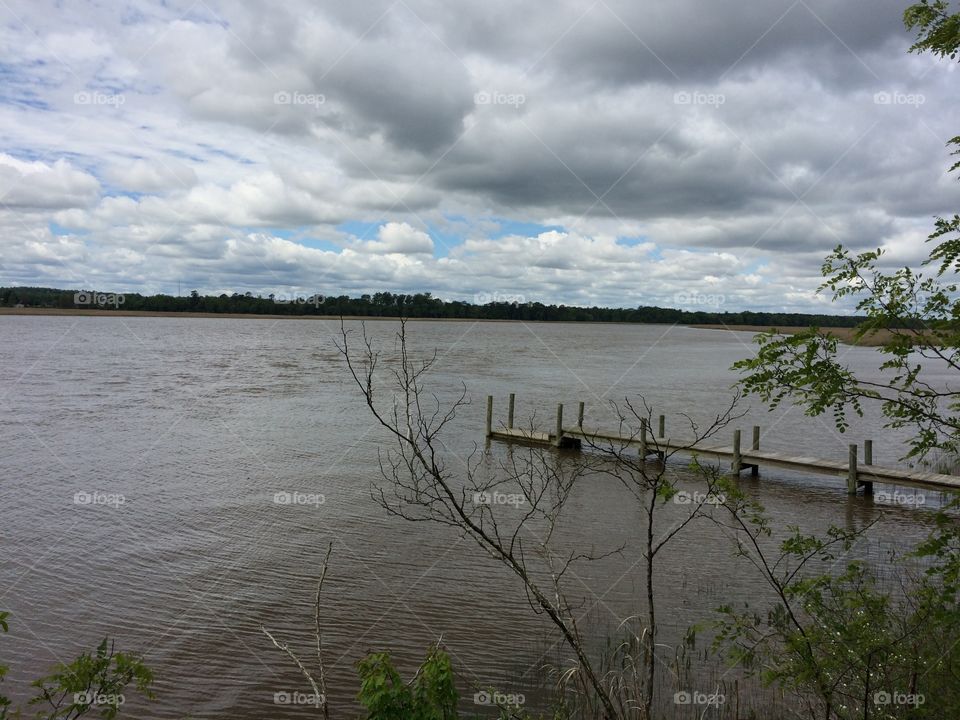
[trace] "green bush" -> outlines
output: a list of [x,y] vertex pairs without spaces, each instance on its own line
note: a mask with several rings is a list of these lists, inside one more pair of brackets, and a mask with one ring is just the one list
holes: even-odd
[[361,684],[358,700],[367,710],[367,720],[452,720],[456,718],[458,697],[449,656],[437,646],[433,646],[411,682],[405,683],[393,665],[388,653],[371,653],[357,663]]

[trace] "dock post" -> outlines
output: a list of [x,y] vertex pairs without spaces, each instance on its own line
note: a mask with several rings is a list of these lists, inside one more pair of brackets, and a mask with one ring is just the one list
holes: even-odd
[[493,396],[488,394],[487,399],[486,422],[486,437],[489,438],[492,436],[492,428],[493,406]]
[[[872,459],[872,440],[866,439],[864,442],[864,465],[868,466],[873,464]],[[873,481],[866,481],[863,483],[864,489],[864,493],[868,495],[873,495]]]
[[858,486],[857,475],[857,454],[858,448],[857,444],[853,443],[849,445],[849,461],[847,483],[847,491],[848,495],[856,495]]
[[[754,451],[760,451],[760,425],[754,425],[752,429],[752,440],[751,449]],[[759,463],[757,462],[751,466],[751,476],[756,478],[759,474]]]
[[741,443],[741,432],[739,428],[734,431],[733,448],[733,455],[731,467],[731,470],[734,475],[739,475],[742,468]]
[[557,410],[555,436],[555,446],[559,448],[561,446],[563,434],[562,428],[563,414],[563,405],[558,403]]
[[641,460],[645,460],[648,454],[647,441],[647,419],[642,417],[641,421],[640,436],[641,436],[640,443],[640,456]]
[[[658,434],[657,436],[659,440],[665,440],[665,415],[661,414],[658,419]],[[660,460],[664,462],[666,455],[666,449],[662,443],[658,443],[659,450],[657,451],[657,455]]]
[[583,401],[580,401],[578,407],[578,414],[577,427],[582,429],[583,425],[584,415],[584,409],[585,405]]
[[508,416],[507,425],[508,429],[514,429],[514,420],[515,398],[515,393],[510,393],[509,397],[508,412]]

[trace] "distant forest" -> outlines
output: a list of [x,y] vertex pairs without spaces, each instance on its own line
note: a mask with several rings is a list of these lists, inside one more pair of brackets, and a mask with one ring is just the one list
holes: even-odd
[[204,296],[195,291],[186,296],[156,295],[146,296],[136,293],[113,294],[96,292],[29,287],[0,287],[0,307],[59,308],[63,309],[98,308],[119,312],[132,311],[228,313],[306,316],[310,315],[510,320],[547,321],[707,324],[783,326],[853,327],[863,318],[852,316],[795,313],[694,311],[648,306],[628,308],[586,307],[495,301],[484,304],[442,300],[427,293],[408,294],[383,292],[353,298],[346,296],[318,295],[295,298],[263,297],[239,293]]

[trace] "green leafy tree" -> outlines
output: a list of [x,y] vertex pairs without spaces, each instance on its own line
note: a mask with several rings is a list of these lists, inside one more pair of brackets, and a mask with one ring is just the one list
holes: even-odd
[[952,271],[943,267],[931,277],[905,267],[889,275],[879,270],[876,264],[883,252],[879,250],[853,255],[839,246],[823,264],[824,284],[819,288],[832,290],[835,301],[856,296],[858,310],[868,316],[857,328],[856,337],[885,335],[879,350],[884,355],[882,380],[859,377],[842,361],[837,339],[814,328],[787,337],[774,331],[758,335],[758,355],[738,362],[733,366],[746,374],[742,385],[747,394],[757,394],[773,408],[787,398],[802,404],[809,415],[832,414],[838,431],[843,432],[849,427],[848,411],[862,416],[865,402],[878,402],[890,428],[915,428],[907,457],[922,456],[935,449],[956,453],[960,419],[960,395],[955,390],[927,383],[923,371],[925,365],[936,364],[955,372],[960,371],[960,299],[956,298],[957,284],[944,281],[944,274]]
[[960,573],[960,530],[955,515],[958,504],[940,514],[936,529],[913,553],[927,568],[918,578],[905,565],[897,564],[899,582],[884,586],[866,564],[852,560],[838,573],[831,570],[874,523],[854,531],[831,528],[825,539],[805,534],[795,527],[776,549],[770,549],[771,526],[759,506],[732,490],[725,505],[730,512],[726,526],[736,538],[737,553],[751,562],[774,594],[774,601],[762,607],[722,605],[714,644],[732,663],[792,694],[806,717],[833,720],[958,717],[960,710],[960,650],[957,645],[960,617],[957,592]]
[[[923,267],[931,269],[927,274],[906,267],[889,274],[877,266],[884,252],[880,249],[854,254],[840,245],[825,261],[821,270],[825,280],[819,291],[830,290],[835,301],[855,299],[857,312],[867,317],[857,326],[856,338],[881,338],[883,380],[858,377],[840,359],[837,340],[813,327],[799,335],[783,336],[774,331],[758,335],[758,356],[735,363],[735,367],[745,373],[744,389],[775,406],[788,397],[800,403],[811,416],[831,412],[841,433],[847,429],[849,410],[862,415],[864,402],[878,402],[890,428],[916,428],[906,457],[922,457],[934,449],[957,454],[960,431],[960,392],[926,382],[923,367],[938,366],[952,372],[960,371],[960,302],[956,279],[960,266],[960,215],[936,218],[935,231],[928,237],[933,246]],[[950,14],[947,2],[923,0],[904,11],[906,28],[918,30],[918,39],[910,49],[956,60],[960,46],[960,14]],[[960,136],[952,138],[947,144],[960,149]],[[960,168],[956,162],[950,171]]]
[[[137,691],[149,698],[155,697],[150,688],[153,681],[152,673],[139,657],[133,654],[116,651],[113,644],[105,637],[94,653],[84,652],[71,663],[57,665],[52,673],[33,682],[38,693],[27,704],[37,707],[35,717],[44,720],[72,720],[96,711],[102,718],[113,719],[119,714],[126,699],[125,693],[131,682]],[[10,717],[13,701],[0,693],[0,720]],[[7,633],[9,612],[0,611],[0,631]],[[9,670],[8,665],[0,665],[0,682]],[[20,711],[14,711],[14,717],[21,717]]]
[[28,704],[40,706],[40,716],[48,720],[69,720],[80,717],[93,710],[109,720],[117,716],[126,700],[125,691],[132,682],[136,690],[149,698],[154,697],[150,687],[153,681],[153,674],[137,655],[116,651],[112,642],[105,638],[93,653],[85,652],[70,664],[59,664],[52,674],[33,682],[39,692]]
[[[729,524],[736,537],[738,552],[751,560],[775,595],[773,605],[759,609],[723,606],[716,643],[732,659],[767,681],[794,692],[811,719],[960,717],[960,650],[956,641],[960,627],[960,547],[959,498],[938,514],[936,528],[911,554],[925,570],[919,577],[899,563],[895,589],[887,590],[867,566],[854,560],[837,574],[830,569],[869,527],[850,532],[833,528],[825,541],[794,528],[774,553],[765,541],[773,533],[760,508],[734,492]],[[772,332],[758,336],[759,354],[734,365],[747,375],[742,385],[774,406],[788,398],[802,404],[810,415],[832,412],[838,429],[845,431],[849,410],[860,413],[867,402],[878,402],[890,427],[912,429],[908,456],[921,457],[932,450],[958,452],[960,394],[926,381],[923,367],[933,365],[951,372],[960,371],[960,305],[955,278],[960,269],[960,216],[937,219],[925,273],[905,268],[889,273],[878,268],[882,250],[853,254],[840,246],[824,261],[822,290],[832,291],[835,301],[853,297],[865,318],[857,327],[856,337],[881,336],[883,380],[862,379],[841,362],[836,341],[815,328],[787,338]],[[947,2],[925,0],[906,9],[904,23],[920,35],[911,50],[956,59],[960,45],[960,14],[950,14]],[[948,143],[960,147],[960,136]]]
[[941,57],[956,60],[960,46],[960,14],[954,14],[949,11],[949,3],[944,0],[936,0],[932,2],[921,0],[922,1],[908,7],[904,14],[904,23],[908,29],[915,29],[919,32],[917,40],[910,48],[911,52],[929,52]]
[[454,676],[448,654],[436,645],[431,647],[423,664],[409,683],[404,683],[400,675],[394,667],[388,653],[372,653],[358,662],[357,666],[361,684],[358,700],[367,709],[367,720],[456,720],[458,696],[454,683]]

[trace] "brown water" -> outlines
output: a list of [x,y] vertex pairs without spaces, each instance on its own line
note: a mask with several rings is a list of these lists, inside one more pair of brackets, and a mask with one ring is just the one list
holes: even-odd
[[[16,700],[28,698],[28,681],[110,634],[122,648],[140,651],[157,674],[158,699],[145,709],[131,696],[127,706],[133,717],[294,718],[311,714],[309,709],[274,704],[275,692],[307,689],[299,674],[257,629],[261,622],[310,656],[314,583],[328,542],[334,543],[323,608],[328,678],[333,707],[350,708],[357,686],[353,664],[367,651],[389,649],[407,672],[440,635],[453,657],[465,693],[490,684],[539,702],[537,666],[559,654],[545,625],[532,616],[514,579],[453,529],[389,518],[369,497],[383,435],[362,405],[334,346],[336,322],[159,318],[0,317],[0,609],[11,610],[11,632],[0,639],[0,658],[13,666],[4,690]],[[724,407],[734,379],[730,364],[752,352],[749,335],[668,326],[410,322],[415,345],[440,350],[427,384],[446,398],[464,381],[474,401],[449,428],[445,440],[452,469],[481,441],[485,395],[497,395],[502,418],[508,392],[518,392],[518,418],[536,412],[545,427],[558,402],[586,401],[590,421],[614,422],[604,403],[641,393],[675,428],[680,411],[704,418]],[[618,484],[598,476],[575,492],[563,541],[601,549],[627,543],[625,554],[578,568],[570,593],[584,601],[585,622],[597,641],[640,608],[639,515]],[[939,499],[929,492],[921,508],[845,496],[841,480],[770,471],[745,483],[780,525],[797,523],[810,530],[863,523],[883,512],[868,554],[876,558],[921,536]],[[677,637],[688,624],[705,619],[721,600],[737,603],[762,597],[762,587],[712,527],[698,525],[677,539],[662,561],[659,585],[665,640]],[[904,437],[881,429],[876,416],[857,420],[848,435],[839,435],[828,422],[787,407],[770,414],[754,399],[750,416],[737,422],[747,437],[754,422],[764,426],[763,447],[845,459],[847,443],[873,437],[876,464],[895,464]],[[855,369],[871,373],[880,362],[874,349],[848,348],[844,358]],[[322,493],[323,505],[279,505],[275,492]],[[75,503],[76,493],[122,494],[118,506]],[[385,321],[367,324],[373,334],[388,341],[398,324]],[[493,444],[494,459],[508,450]]]

